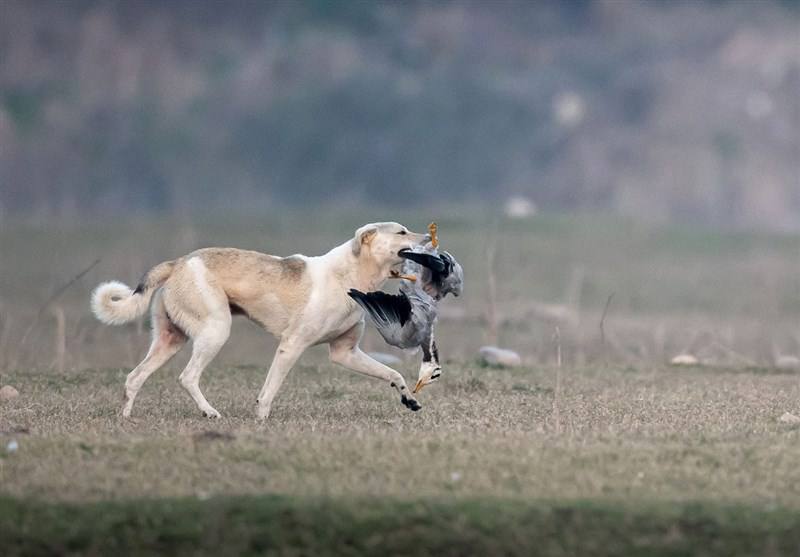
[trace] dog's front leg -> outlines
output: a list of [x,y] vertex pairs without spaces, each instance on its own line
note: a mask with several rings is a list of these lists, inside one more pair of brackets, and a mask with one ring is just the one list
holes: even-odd
[[330,357],[331,361],[357,372],[389,382],[392,387],[396,388],[401,396],[401,403],[413,411],[418,411],[421,406],[408,389],[402,374],[384,365],[370,357],[361,350],[358,344],[363,334],[364,324],[363,319],[350,330],[330,343]]
[[266,419],[269,415],[272,403],[285,378],[302,353],[306,350],[307,344],[299,342],[295,339],[285,339],[280,342],[270,367],[264,384],[257,400],[257,417],[260,419]]

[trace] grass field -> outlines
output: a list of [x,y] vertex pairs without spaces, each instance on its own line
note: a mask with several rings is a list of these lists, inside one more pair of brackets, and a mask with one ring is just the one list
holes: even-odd
[[[275,344],[245,322],[236,325],[230,345],[203,378],[204,393],[224,417],[216,422],[202,419],[176,379],[186,355],[152,377],[141,391],[131,421],[120,419],[124,376],[147,348],[145,327],[100,328],[89,317],[85,300],[93,284],[113,277],[133,283],[147,266],[205,244],[228,244],[282,253],[319,252],[335,238],[346,238],[357,220],[319,218],[311,231],[291,218],[248,226],[244,223],[87,225],[45,230],[5,223],[0,229],[1,383],[15,385],[21,396],[0,406],[0,554],[205,553],[224,543],[230,553],[460,555],[468,554],[623,555],[790,555],[800,546],[800,426],[779,421],[785,411],[800,415],[800,376],[775,365],[777,356],[800,353],[800,242],[797,238],[653,228],[610,219],[544,217],[529,223],[440,221],[443,239],[468,270],[465,298],[451,301],[440,325],[441,352],[447,361],[442,381],[421,392],[422,412],[405,411],[390,388],[330,365],[323,349],[310,350],[287,380],[265,425],[254,421],[254,400]],[[513,369],[491,369],[476,362],[477,347],[488,338],[486,246],[496,245],[498,342],[521,352],[526,365]],[[103,261],[40,313],[41,302],[98,256]],[[704,365],[672,368],[667,359],[683,350],[696,354]],[[554,327],[559,326],[564,365],[555,366]],[[598,326],[603,307],[613,291],[602,338]],[[414,356],[401,367],[407,378],[416,375]],[[366,342],[370,349],[383,349],[373,334]],[[15,452],[2,450],[13,439],[19,444]],[[419,229],[425,221],[404,219]]]
[[200,501],[191,499],[138,501],[134,504],[100,503],[80,506],[59,504],[49,505],[0,500],[0,535],[6,555],[119,554],[153,554],[186,555],[210,554],[218,547],[225,555],[344,555],[461,556],[465,555],[552,556],[599,555],[670,556],[693,555],[758,556],[795,555],[800,539],[796,514],[782,509],[758,509],[696,505],[679,507],[662,505],[605,505],[594,502],[523,502],[492,499],[402,501],[350,499],[344,500],[266,497],[223,498]]

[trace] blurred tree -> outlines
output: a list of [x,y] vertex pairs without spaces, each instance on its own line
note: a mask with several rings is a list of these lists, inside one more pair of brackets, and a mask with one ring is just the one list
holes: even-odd
[[[298,206],[319,199],[370,204],[470,203],[523,194],[545,209],[610,209],[642,215],[753,225],[769,212],[769,226],[800,227],[795,191],[800,190],[797,33],[799,12],[795,2],[661,2],[553,1],[341,2],[329,0],[218,3],[213,0],[55,2],[6,0],[0,6],[0,197],[5,213],[78,215],[85,212],[190,211],[220,206],[236,211],[235,201],[254,198]],[[766,170],[771,187],[759,189]]]

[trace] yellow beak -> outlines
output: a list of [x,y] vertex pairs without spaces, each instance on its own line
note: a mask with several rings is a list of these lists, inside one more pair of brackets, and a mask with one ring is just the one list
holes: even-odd
[[412,394],[416,394],[421,391],[424,386],[428,384],[424,379],[420,379],[416,384],[412,392]]

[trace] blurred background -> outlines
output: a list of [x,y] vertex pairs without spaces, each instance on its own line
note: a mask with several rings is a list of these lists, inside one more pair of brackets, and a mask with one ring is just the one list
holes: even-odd
[[[497,343],[519,350],[526,362],[552,363],[554,327],[558,326],[566,362],[664,362],[683,352],[715,365],[800,367],[800,112],[800,2],[793,0],[733,1],[714,0],[408,1],[69,1],[3,0],[0,4],[0,369],[26,365],[61,368],[136,364],[148,342],[146,326],[131,324],[126,332],[99,326],[88,313],[88,293],[99,281],[115,278],[134,284],[148,267],[206,245],[231,245],[279,254],[320,253],[347,239],[359,224],[391,218],[419,229],[438,219],[445,247],[461,260],[467,272],[467,296],[443,307],[442,351],[446,357],[472,359],[483,342]],[[243,324],[222,359],[265,366],[269,357],[261,331]],[[384,349],[371,335],[368,346]]]
[[688,222],[776,230],[800,230],[800,2],[792,1],[626,1],[622,0],[377,2],[319,0],[218,2],[213,0],[59,1],[5,0],[0,5],[0,215],[69,219],[95,216],[164,213],[257,213],[321,203],[330,207],[467,206],[519,197],[516,210],[525,211],[532,204],[544,211],[600,210],[658,222]]

